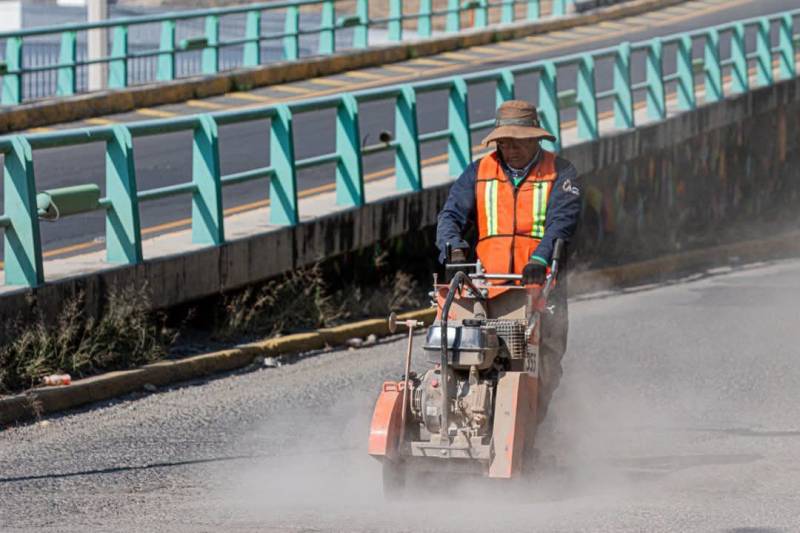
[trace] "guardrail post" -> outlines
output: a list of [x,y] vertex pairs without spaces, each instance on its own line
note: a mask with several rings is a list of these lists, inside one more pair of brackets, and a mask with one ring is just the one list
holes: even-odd
[[496,108],[500,106],[504,101],[515,99],[515,78],[513,73],[510,69],[506,69],[500,72],[500,77],[497,81],[496,87],[495,98]]
[[419,14],[417,30],[420,37],[430,37],[432,34],[432,0],[420,0]]
[[399,191],[418,191],[422,189],[422,183],[421,164],[419,150],[416,95],[414,89],[408,85],[404,85],[397,96],[395,111],[395,138],[397,142],[395,161],[395,167],[397,180],[396,185]]
[[193,194],[192,203],[192,242],[202,244],[211,244],[218,245],[224,243],[224,220],[222,204],[221,177],[219,159],[218,128],[215,119],[209,115],[203,115],[199,117],[200,124],[194,129],[193,144],[193,181],[197,189]]
[[174,20],[164,20],[161,26],[161,34],[157,67],[156,79],[159,81],[168,81],[175,79],[175,59],[176,37],[176,24]]
[[717,102],[724,97],[722,78],[722,69],[719,56],[719,33],[717,29],[712,29],[706,32],[704,49],[705,91],[705,101],[709,103]]
[[284,34],[286,35],[283,39],[284,59],[289,60],[295,60],[299,58],[299,7],[295,5],[287,7],[284,28]]
[[37,208],[34,172],[31,146],[23,136],[13,136],[11,140],[11,149],[4,157],[4,214],[12,221],[6,228],[4,237],[5,285],[40,286],[44,281],[43,265]]
[[546,148],[550,145],[553,150],[558,151],[561,147],[561,133],[560,116],[558,100],[557,75],[557,70],[555,64],[551,61],[546,61],[543,64],[539,79],[539,112],[543,128],[553,134],[556,138],[556,142],[543,141]]
[[449,172],[451,176],[459,176],[472,161],[472,149],[469,114],[468,109],[468,87],[463,78],[455,77],[449,91],[448,106],[448,126],[450,133],[448,140],[448,150]]
[[461,13],[461,6],[459,0],[448,0],[447,4],[446,27],[446,31],[452,33],[460,31],[461,27],[460,17]]
[[759,86],[771,85],[773,81],[772,54],[770,36],[770,23],[769,19],[765,17],[760,20],[757,25],[756,39],[757,59],[757,82]]
[[648,49],[647,56],[647,61],[646,74],[648,86],[647,87],[647,102],[648,116],[652,119],[660,119],[662,120],[666,118],[666,106],[665,93],[662,64],[663,48],[661,38],[655,38],[651,43]]
[[2,105],[8,105],[19,104],[22,99],[22,75],[21,71],[23,60],[23,42],[21,37],[11,37],[6,40],[6,61],[7,73],[3,75]]
[[358,114],[358,104],[355,98],[349,94],[344,94],[337,108],[336,131],[336,149],[339,157],[336,167],[336,190],[337,204],[345,206],[362,206],[365,200]]
[[749,78],[747,54],[745,46],[745,29],[743,23],[738,23],[734,25],[731,37],[732,78],[731,79],[731,90],[734,94],[748,91],[749,82]]
[[678,96],[678,107],[682,110],[694,110],[696,107],[696,99],[692,50],[692,39],[687,35],[683,35],[678,42],[677,55],[676,59],[678,78],[677,90]]
[[478,5],[475,9],[474,26],[476,28],[485,28],[488,24],[488,5],[487,0],[478,0]]
[[527,16],[528,20],[538,20],[541,16],[541,0],[528,0],[527,5]]
[[75,31],[66,31],[62,33],[59,56],[59,62],[58,77],[56,94],[59,96],[73,95],[76,90],[76,56],[77,40]]
[[335,14],[335,5],[333,0],[325,0],[322,4],[319,39],[319,54],[324,55],[335,53],[335,25],[336,21]]
[[629,42],[623,42],[618,47],[615,58],[614,69],[614,108],[615,126],[618,128],[633,128],[635,124],[633,102],[633,96],[631,88],[630,69],[631,46]]
[[244,44],[243,51],[243,65],[247,67],[259,66],[261,62],[261,43],[260,39],[261,31],[261,12],[258,10],[247,12],[246,20],[245,37],[248,41]]
[[107,261],[111,263],[136,264],[143,261],[140,223],[132,137],[127,127],[123,125],[114,125],[112,138],[107,141],[106,148],[106,194],[110,204],[106,212],[106,251]]
[[797,71],[795,57],[795,49],[793,39],[793,16],[790,14],[785,14],[779,21],[779,56],[780,74],[782,79],[790,79],[796,76]]
[[109,88],[123,88],[127,87],[128,75],[128,26],[119,26],[114,29],[113,35],[111,59],[109,62],[109,77],[108,84]]
[[207,42],[206,47],[202,50],[201,61],[201,72],[204,74],[210,74],[217,73],[219,69],[219,17],[215,15],[208,15],[205,20],[205,31]]
[[270,120],[270,166],[275,170],[270,182],[270,223],[277,225],[296,225],[299,220],[296,171],[295,163],[292,114],[287,104],[279,104],[275,106],[276,111]]
[[598,138],[598,122],[594,75],[595,71],[594,59],[591,54],[587,53],[582,55],[582,57],[578,65],[577,84],[577,95],[578,107],[577,111],[578,137],[581,139],[588,139],[593,140]]
[[369,0],[356,0],[356,15],[359,20],[359,25],[354,28],[353,32],[353,48],[368,48],[369,14]]
[[389,0],[389,11],[388,34],[388,39],[391,41],[402,41],[403,9],[403,4],[402,0]]

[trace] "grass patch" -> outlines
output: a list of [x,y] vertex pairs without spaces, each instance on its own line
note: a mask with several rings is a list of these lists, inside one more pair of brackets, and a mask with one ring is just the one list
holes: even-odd
[[224,296],[220,312],[214,321],[213,338],[224,341],[253,337],[266,337],[288,334],[331,326],[363,318],[388,316],[389,312],[417,308],[424,305],[426,295],[412,275],[401,271],[384,275],[377,284],[364,284],[352,281],[342,282],[340,275],[335,272],[324,274],[321,266],[317,264],[310,268],[293,272],[259,286],[246,289],[241,292]]
[[39,314],[31,321],[18,320],[2,327],[2,338],[6,340],[0,348],[0,393],[14,392],[40,384],[43,377],[53,373],[69,373],[74,379],[104,371],[124,369],[150,362],[164,356],[176,337],[176,332],[167,328],[163,317],[148,313],[149,301],[147,290],[131,287],[123,289],[112,289],[98,318],[86,314],[84,294],[80,293],[66,301],[55,323],[49,325]]

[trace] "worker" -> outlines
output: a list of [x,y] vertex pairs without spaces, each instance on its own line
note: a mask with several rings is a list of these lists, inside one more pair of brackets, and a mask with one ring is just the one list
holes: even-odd
[[[437,245],[440,251],[440,262],[464,263],[472,257],[470,245],[465,239],[477,229],[475,254],[488,273],[521,273],[524,284],[543,284],[556,240],[562,239],[569,243],[575,233],[581,210],[581,187],[575,167],[568,161],[540,147],[540,139],[555,141],[555,137],[541,127],[536,107],[526,101],[512,100],[503,103],[496,111],[495,127],[482,142],[487,146],[495,142],[496,150],[468,166],[451,187],[447,200],[438,218]],[[543,313],[540,357],[539,422],[544,419],[550,399],[561,378],[561,360],[566,350],[568,328],[565,261],[561,260],[557,286],[551,294],[549,303],[554,306],[554,313]],[[449,244],[451,258],[444,257]]]

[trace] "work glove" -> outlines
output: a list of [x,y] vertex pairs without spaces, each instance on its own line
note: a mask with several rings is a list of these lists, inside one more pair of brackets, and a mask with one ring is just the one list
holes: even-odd
[[466,261],[467,249],[463,248],[456,248],[451,251],[451,256],[450,263],[465,263]]
[[546,277],[546,273],[547,267],[539,262],[533,261],[526,264],[522,272],[522,280],[523,284],[527,285],[531,284],[540,285],[544,284]]

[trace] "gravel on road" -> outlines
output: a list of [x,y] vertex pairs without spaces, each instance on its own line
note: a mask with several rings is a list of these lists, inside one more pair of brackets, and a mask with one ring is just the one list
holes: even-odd
[[[405,341],[401,335],[362,349],[328,351],[285,366],[245,371],[128,397],[0,432],[0,531],[449,531],[800,531],[800,259],[720,271],[672,283],[584,297],[571,302],[570,341],[562,383],[539,437],[540,473],[532,482],[505,483],[474,478],[421,489],[404,502],[383,502],[379,464],[366,455],[367,429],[378,387],[383,379],[400,376]],[[416,336],[417,358],[423,337]]]

